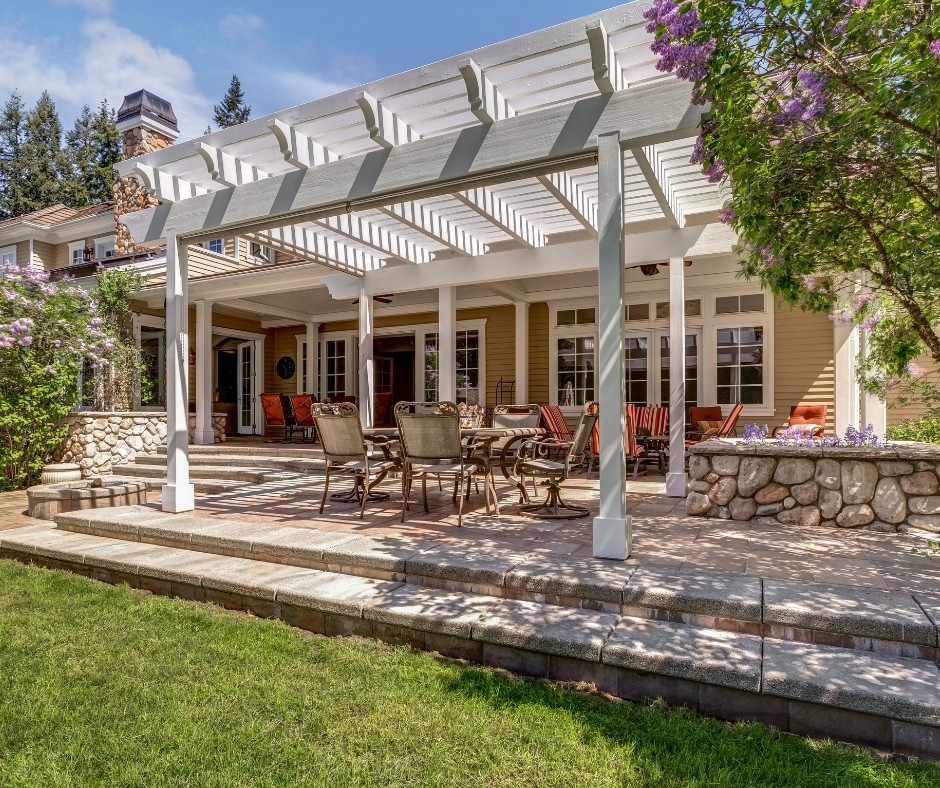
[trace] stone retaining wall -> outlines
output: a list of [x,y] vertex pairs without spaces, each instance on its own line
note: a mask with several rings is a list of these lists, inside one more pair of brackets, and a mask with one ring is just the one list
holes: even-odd
[[74,462],[79,464],[84,478],[108,474],[112,472],[112,464],[133,463],[138,454],[154,454],[165,439],[167,431],[165,412],[126,412],[122,413],[79,411],[67,415],[68,433],[54,457],[54,462]]
[[889,532],[906,531],[909,527],[940,533],[940,446],[907,442],[892,443],[886,449],[749,445],[736,440],[708,440],[692,447],[689,465],[690,484],[687,502],[688,515],[780,524],[858,528]]

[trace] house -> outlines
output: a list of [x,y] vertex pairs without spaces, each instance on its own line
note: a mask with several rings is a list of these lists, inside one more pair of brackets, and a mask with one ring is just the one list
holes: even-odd
[[[534,402],[557,405],[573,420],[586,401],[600,400],[604,435],[604,402],[667,405],[678,415],[689,405],[744,405],[742,421],[783,425],[793,404],[828,404],[827,432],[870,421],[879,433],[904,415],[860,394],[854,375],[859,330],[779,304],[772,294],[738,276],[737,237],[716,219],[725,193],[689,161],[702,110],[689,104],[689,86],[657,71],[641,3],[634,2],[323,98],[181,143],[170,102],[143,90],[127,96],[119,114],[125,154],[115,195],[115,264],[134,264],[153,274],[139,296],[136,328],[159,370],[166,364],[170,412],[196,410],[196,443],[212,442],[211,413],[226,411],[232,433],[263,433],[260,392],[356,395],[369,425],[374,395],[391,393],[393,401],[446,399],[478,404]],[[0,241],[31,264],[60,269],[75,263],[72,231],[43,229],[33,240],[31,219],[0,225]],[[171,479],[163,505],[186,508],[185,446],[171,444]],[[670,470],[670,494],[685,494],[682,466]],[[175,451],[181,498],[173,504]],[[164,408],[161,395],[141,407]]]

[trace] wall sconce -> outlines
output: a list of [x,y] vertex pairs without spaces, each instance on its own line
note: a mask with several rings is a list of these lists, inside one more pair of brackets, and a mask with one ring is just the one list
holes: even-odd
[[659,270],[657,264],[651,264],[649,265],[641,265],[640,268],[641,271],[644,276],[652,276],[658,274]]

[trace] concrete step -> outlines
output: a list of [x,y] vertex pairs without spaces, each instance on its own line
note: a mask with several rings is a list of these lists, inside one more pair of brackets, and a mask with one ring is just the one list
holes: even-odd
[[[236,467],[252,469],[274,469],[302,473],[325,473],[325,460],[313,457],[289,457],[230,455],[194,455],[190,457],[190,468],[197,469],[207,467]],[[150,454],[152,455],[138,455],[134,464],[157,468],[166,469],[168,460],[166,455]]]
[[[261,484],[302,478],[301,474],[291,471],[285,471],[262,468],[229,467],[224,466],[198,466],[190,468],[190,479],[195,480],[216,480],[237,481],[245,483]],[[130,464],[112,466],[112,471],[115,475],[138,478],[153,478],[158,467],[153,466]]]
[[[658,697],[728,720],[756,719],[794,733],[833,738],[925,758],[940,759],[940,669],[928,661],[891,658],[819,645],[778,641],[747,634],[603,612],[424,587],[399,581],[361,577],[274,562],[209,554],[132,540],[77,533],[43,525],[0,531],[0,556],[77,572],[105,582],[127,582],[133,587],[246,611],[326,635],[361,635],[555,680],[592,682],[601,690],[632,700]],[[194,532],[207,527],[195,517],[179,517]]]
[[[216,479],[192,479],[195,493],[205,495],[215,495],[240,489],[249,486],[250,482]],[[102,480],[104,485],[121,483],[125,481],[131,481],[146,482],[148,491],[160,491],[167,483],[166,477],[104,476]]]
[[[189,456],[204,455],[224,456],[231,455],[259,457],[263,456],[305,458],[323,458],[322,446],[314,443],[302,444],[264,444],[256,445],[246,444],[227,445],[223,444],[201,445],[189,445]],[[157,447],[157,455],[166,456],[167,452],[166,444]]]

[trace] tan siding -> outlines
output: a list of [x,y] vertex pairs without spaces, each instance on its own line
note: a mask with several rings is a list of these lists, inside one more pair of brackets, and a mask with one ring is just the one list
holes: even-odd
[[27,265],[30,260],[30,243],[28,240],[16,243],[16,261],[18,265],[23,266]]
[[550,401],[549,363],[550,357],[549,336],[549,309],[547,303],[539,303],[530,305],[529,312],[529,402],[547,406]]
[[784,304],[776,313],[774,327],[775,345],[774,352],[775,408],[777,413],[770,424],[771,428],[787,424],[791,405],[827,404],[826,433],[832,435],[834,428],[834,372],[832,323],[825,313],[804,312]]
[[68,242],[54,245],[53,254],[53,258],[51,268],[56,269],[66,267],[69,265],[69,257]]
[[[272,371],[267,391],[289,395],[297,394],[297,387],[298,377],[301,373],[301,362],[297,354],[296,334],[305,334],[306,327],[302,325],[295,326],[281,327],[274,330],[274,335],[271,341],[273,354],[272,362]],[[295,374],[289,379],[283,379],[277,374],[276,365],[278,360],[286,356],[292,358],[295,363]]]
[[[921,403],[917,403],[902,407],[891,407],[896,401],[898,396],[897,392],[889,392],[887,400],[888,407],[887,412],[887,423],[889,426],[897,424],[906,419],[918,419],[924,416],[926,412],[926,407]],[[914,363],[933,374],[937,369],[937,364],[928,355],[924,355],[917,358]]]
[[31,267],[49,270],[54,267],[55,249],[53,245],[47,242],[43,242],[38,240],[33,240],[33,258],[31,262]]

